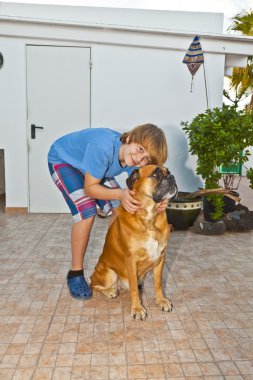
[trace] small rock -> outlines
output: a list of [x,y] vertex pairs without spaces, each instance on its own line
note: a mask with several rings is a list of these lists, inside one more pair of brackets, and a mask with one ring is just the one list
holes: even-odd
[[209,235],[220,235],[224,233],[227,229],[227,227],[223,220],[214,222],[210,222],[202,220],[202,221],[197,220],[194,224],[192,228],[193,232],[198,234]]

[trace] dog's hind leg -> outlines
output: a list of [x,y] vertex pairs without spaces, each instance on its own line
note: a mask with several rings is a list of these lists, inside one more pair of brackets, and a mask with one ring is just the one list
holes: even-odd
[[104,264],[100,262],[96,265],[96,266],[95,270],[91,277],[91,287],[97,291],[101,292],[101,293],[107,297],[111,298],[115,298],[118,294],[119,293],[117,288],[118,276],[116,272],[108,267]]

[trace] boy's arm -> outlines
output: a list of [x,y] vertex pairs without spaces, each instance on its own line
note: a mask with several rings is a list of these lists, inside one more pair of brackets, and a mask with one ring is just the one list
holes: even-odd
[[86,172],[85,176],[84,187],[85,194],[95,199],[106,200],[111,200],[115,199],[120,200],[123,206],[128,212],[133,213],[140,209],[141,203],[133,198],[134,192],[127,189],[111,189],[104,186],[100,184],[101,180],[94,177]]

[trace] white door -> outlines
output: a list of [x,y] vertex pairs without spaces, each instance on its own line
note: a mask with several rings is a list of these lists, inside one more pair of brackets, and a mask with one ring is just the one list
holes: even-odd
[[[36,46],[28,45],[27,50],[27,87],[28,121],[27,130],[29,157],[29,212],[35,212],[52,213],[69,212],[62,195],[53,182],[49,173],[47,162],[47,153],[54,140],[67,133],[90,127],[90,48],[55,46]],[[33,128],[35,136],[31,136]]]

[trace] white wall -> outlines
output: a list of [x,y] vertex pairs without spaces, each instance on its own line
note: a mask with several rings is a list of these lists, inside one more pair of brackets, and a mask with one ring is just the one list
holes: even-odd
[[0,72],[0,83],[1,87],[0,96],[0,148],[5,150],[5,172],[6,204],[7,207],[27,207],[28,201],[27,194],[28,190],[27,186],[28,182],[27,152],[26,137],[26,80],[25,57],[25,47],[23,41],[5,38],[1,38],[1,51],[4,57],[4,64]]
[[4,150],[2,149],[0,149],[0,195],[5,193],[5,182],[4,165]]
[[[183,54],[179,51],[113,46],[91,45],[93,65],[91,87],[91,113],[92,127],[108,127],[123,131],[128,130],[141,123],[152,122],[163,128],[167,137],[169,149],[169,158],[167,165],[176,177],[179,187],[183,191],[192,191],[201,186],[200,179],[194,174],[195,168],[195,158],[189,157],[185,136],[180,127],[180,122],[188,120],[206,108],[206,97],[203,66],[199,69],[194,80],[194,92],[190,93],[191,76],[186,66],[182,64]],[[0,148],[5,149],[6,207],[28,207],[28,176],[26,132],[26,82],[25,59],[25,40],[19,39],[1,39],[1,50],[5,59],[5,65],[0,71],[1,85],[6,91],[1,92],[0,113],[0,131],[1,139]],[[209,96],[209,107],[221,105],[222,99],[224,56],[215,54],[207,54],[205,63]]]
[[171,30],[184,31],[196,33],[206,32],[213,33],[223,33],[223,21],[224,17],[223,13],[201,12],[189,12],[175,11],[155,10],[116,8],[65,6],[49,5],[27,4],[13,4],[0,2],[0,15],[17,16],[20,18],[25,17],[35,18],[39,20],[55,19],[59,21],[82,22],[122,26],[127,26],[164,29]]
[[[195,159],[189,156],[185,134],[181,131],[180,122],[189,120],[207,108],[206,103],[206,93],[203,66],[199,69],[194,80],[194,91],[190,93],[191,76],[186,65],[182,64],[183,55],[181,51],[144,49],[138,48],[110,46],[95,46],[92,55],[93,64],[92,77],[92,127],[108,127],[122,131],[126,131],[139,124],[150,122],[154,123],[163,128],[166,134],[169,148],[169,158],[167,165],[174,174],[176,178],[181,191],[193,191],[201,185],[200,179],[194,174],[195,168]],[[222,102],[223,79],[224,55],[206,54],[205,68],[207,79],[209,98],[209,107],[220,106]]]
[[[203,66],[197,73],[194,80],[194,92],[190,93],[191,76],[186,66],[182,62],[185,51],[172,49],[159,49],[135,47],[128,47],[90,43],[93,64],[91,86],[91,117],[92,127],[108,127],[123,131],[142,123],[151,122],[156,124],[163,128],[167,136],[169,149],[169,158],[167,165],[176,177],[181,192],[194,190],[201,185],[200,179],[195,175],[195,161],[193,157],[189,157],[186,139],[180,127],[180,122],[188,120],[206,109],[206,97]],[[28,155],[26,137],[26,66],[25,47],[26,43],[53,45],[61,44],[82,46],[82,42],[56,41],[50,38],[38,40],[31,38],[7,38],[1,37],[1,51],[4,56],[5,63],[0,73],[0,84],[2,89],[0,93],[0,149],[5,149],[6,207],[28,207]],[[209,107],[218,106],[222,104],[223,77],[225,56],[221,51],[220,54],[205,53],[206,76],[209,96]],[[180,19],[180,12],[172,12],[169,18],[173,27],[177,25],[189,29],[193,20],[200,20],[198,26],[209,31],[219,30],[221,24],[221,16],[192,14],[187,18],[185,14]],[[186,37],[186,50],[191,42],[191,37]],[[0,14],[5,14],[6,6],[1,5]],[[48,27],[47,32],[57,30],[57,26]],[[85,35],[85,30],[80,28],[80,38]],[[165,23],[165,14],[160,14],[162,22]],[[61,16],[67,16],[63,6]],[[20,4],[17,9],[20,14]],[[45,18],[45,13],[40,15]],[[181,20],[186,20],[184,25]],[[165,12],[168,16],[171,12]]]

